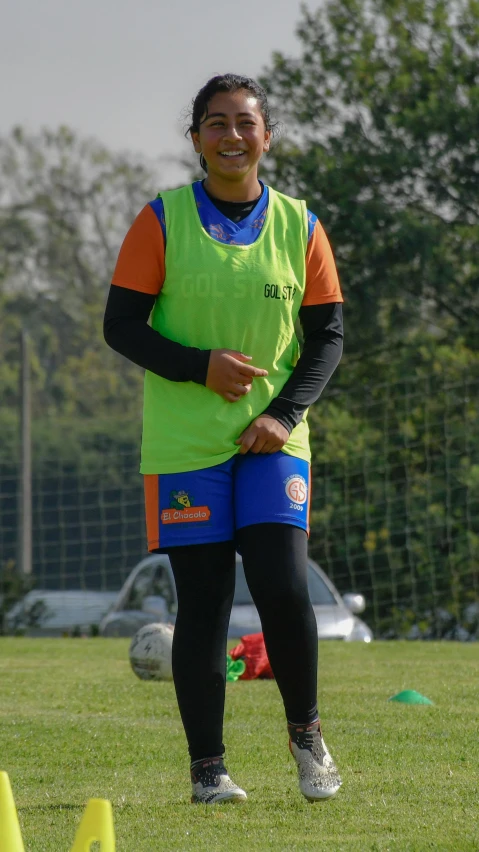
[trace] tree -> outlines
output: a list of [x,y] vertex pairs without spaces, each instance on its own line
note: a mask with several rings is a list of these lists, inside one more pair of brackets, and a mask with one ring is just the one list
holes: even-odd
[[304,6],[298,31],[302,52],[298,60],[276,53],[262,80],[286,127],[285,135],[269,157],[268,172],[276,186],[307,199],[309,207],[321,217],[332,240],[347,300],[348,323],[346,360],[360,360],[370,369],[371,358],[380,367],[382,352],[388,361],[391,351],[419,332],[448,340],[462,339],[474,350],[478,345],[477,324],[479,317],[479,178],[477,128],[479,124],[479,3],[473,0],[367,0],[332,0],[313,13]]
[[138,422],[141,396],[141,371],[105,347],[101,328],[105,299],[121,240],[134,217],[155,191],[159,181],[153,165],[131,156],[113,154],[94,141],[78,139],[67,127],[30,136],[17,127],[8,138],[0,138],[0,366],[2,415],[11,432],[18,400],[19,331],[22,324],[29,328],[32,339],[35,411],[42,416],[55,415],[55,420],[126,415]]
[[479,3],[469,0],[330,0],[314,13],[303,7],[298,33],[302,53],[296,60],[276,52],[262,80],[286,129],[264,165],[271,183],[284,191],[303,198],[323,222],[333,244],[346,300],[345,356],[331,387],[309,414],[317,479],[313,493],[311,548],[344,592],[352,586],[365,592],[373,606],[368,615],[379,629],[393,628],[399,633],[422,613],[430,635],[435,635],[436,606],[446,607],[459,620],[462,606],[478,597],[478,470],[477,422],[479,283],[479,178],[477,128],[479,124]]

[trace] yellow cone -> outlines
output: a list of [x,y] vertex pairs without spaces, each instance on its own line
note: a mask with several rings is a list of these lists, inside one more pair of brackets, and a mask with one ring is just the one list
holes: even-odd
[[94,842],[100,842],[100,846],[101,852],[115,852],[115,839],[113,822],[112,807],[110,801],[102,799],[90,799],[87,804],[85,811],[75,837],[75,841],[73,846],[71,852],[90,852],[91,846]]
[[25,852],[22,838],[15,804],[8,775],[3,770],[0,774],[0,852]]

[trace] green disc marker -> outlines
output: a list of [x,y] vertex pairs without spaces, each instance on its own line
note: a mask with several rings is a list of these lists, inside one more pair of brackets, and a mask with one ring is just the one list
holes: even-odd
[[387,699],[390,701],[394,701],[403,703],[408,704],[413,704],[432,705],[433,703],[431,700],[414,690],[405,690]]

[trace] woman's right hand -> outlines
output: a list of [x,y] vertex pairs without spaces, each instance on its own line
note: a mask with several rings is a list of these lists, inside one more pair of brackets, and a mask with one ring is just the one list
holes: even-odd
[[206,380],[206,386],[229,402],[236,402],[251,390],[253,378],[268,376],[268,371],[254,366],[248,363],[252,357],[234,350],[224,349],[212,349],[210,356]]

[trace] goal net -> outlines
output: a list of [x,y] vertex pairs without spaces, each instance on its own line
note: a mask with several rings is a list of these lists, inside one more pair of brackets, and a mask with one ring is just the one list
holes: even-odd
[[[361,403],[349,404],[341,393],[325,397],[310,414],[313,439],[313,477],[310,554],[324,568],[340,592],[362,592],[368,604],[364,617],[378,636],[461,636],[459,629],[477,630],[479,587],[479,381],[468,374],[448,383],[439,375],[366,389]],[[60,453],[43,456],[38,449],[34,455],[33,496],[33,578],[37,589],[61,590],[76,589],[117,591],[135,563],[146,555],[142,478],[139,474],[138,448],[98,453],[86,466],[84,458],[63,460]],[[2,567],[15,565],[18,536],[18,462],[0,455],[0,543]]]

